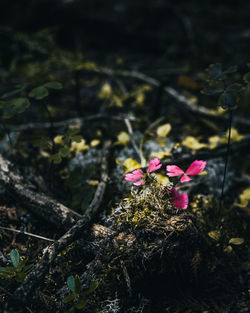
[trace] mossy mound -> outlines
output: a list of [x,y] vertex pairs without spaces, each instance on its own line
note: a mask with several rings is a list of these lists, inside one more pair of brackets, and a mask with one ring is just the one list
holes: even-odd
[[135,306],[139,294],[153,302],[162,302],[166,298],[186,289],[195,289],[199,288],[206,272],[206,262],[205,258],[207,247],[207,243],[195,226],[190,215],[183,210],[175,208],[171,202],[171,192],[158,183],[152,178],[140,191],[132,189],[130,195],[119,204],[113,211],[110,217],[113,231],[117,234],[108,244],[105,255],[103,277],[103,293],[110,299],[110,290],[118,296],[122,307]]

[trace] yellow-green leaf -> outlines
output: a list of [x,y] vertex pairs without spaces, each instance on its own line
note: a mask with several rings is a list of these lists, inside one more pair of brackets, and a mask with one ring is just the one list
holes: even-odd
[[88,150],[89,146],[87,144],[86,146],[86,142],[83,138],[79,143],[75,141],[74,140],[71,144],[70,151],[73,152],[80,152],[86,150]]
[[126,172],[130,172],[134,170],[142,167],[142,165],[138,162],[131,158],[127,158],[124,163],[123,165],[124,167],[124,171]]
[[204,143],[200,143],[198,139],[192,136],[188,136],[182,141],[182,145],[187,147],[193,150],[198,150],[204,148],[208,147],[206,146],[208,145]]
[[221,137],[217,136],[211,136],[210,138],[209,136],[208,142],[209,140],[209,144],[208,148],[211,149],[215,149],[221,141]]
[[[244,137],[244,136],[239,134],[237,130],[238,129],[232,128],[231,131],[231,142],[235,142],[240,141],[245,138]],[[228,139],[229,131],[229,129],[226,134],[226,136],[222,137],[220,141],[224,143],[227,143]]]
[[220,235],[220,231],[216,230],[212,231],[211,230],[208,234],[208,236],[216,241],[218,241],[220,237],[221,233]]
[[108,83],[104,83],[101,89],[98,94],[98,98],[101,99],[109,99],[112,93],[112,88],[110,84]]
[[238,245],[240,245],[244,243],[244,239],[242,238],[232,238],[229,240],[229,244]]
[[244,190],[240,195],[240,203],[235,203],[233,204],[239,207],[246,207],[248,204],[249,199],[250,201],[250,188],[248,188]]
[[160,159],[162,159],[166,157],[171,156],[171,152],[170,154],[171,149],[167,150],[169,151],[155,152],[153,152],[151,153],[151,157],[156,157]]
[[162,185],[167,186],[169,182],[169,178],[166,176],[160,174],[156,174],[157,178],[157,181],[162,184]]
[[58,144],[63,146],[64,145],[63,136],[61,135],[57,135],[56,138],[55,136],[53,140],[55,144]]
[[130,141],[130,137],[127,132],[123,131],[118,134],[116,144],[120,144],[125,145]]
[[99,145],[100,144],[100,140],[96,139],[94,139],[90,142],[90,146],[93,148]]
[[231,253],[232,251],[232,247],[233,246],[229,245],[228,246],[224,248],[224,252],[227,253]]
[[158,127],[156,132],[158,137],[166,137],[169,133],[171,130],[171,124],[167,123]]

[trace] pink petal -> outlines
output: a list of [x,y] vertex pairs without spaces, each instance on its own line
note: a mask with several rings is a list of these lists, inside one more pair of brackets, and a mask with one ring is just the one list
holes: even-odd
[[182,193],[184,194],[179,195],[175,198],[172,201],[173,205],[178,208],[183,209],[187,209],[188,205],[188,195],[186,193]]
[[174,188],[171,189],[172,197],[172,203],[175,207],[183,209],[186,209],[188,205],[188,195],[185,193],[184,193],[180,195],[178,195],[178,191]]
[[145,183],[143,179],[140,179],[140,180],[134,183],[133,184],[137,186],[141,185]]
[[125,180],[130,181],[134,181],[139,179],[143,177],[144,174],[142,170],[141,169],[137,169],[135,170],[131,173],[125,175]]
[[162,164],[160,164],[160,160],[157,158],[152,159],[149,163],[149,165],[147,171],[148,172],[153,172],[159,169],[160,167],[161,169]]
[[168,170],[167,176],[172,177],[181,175],[185,172],[177,166],[175,165],[168,165],[166,168],[167,172]]
[[196,175],[202,172],[206,166],[207,162],[202,160],[195,160],[189,167],[185,173],[185,174],[190,175]]
[[184,173],[180,180],[181,183],[191,181],[192,179]]
[[178,191],[174,188],[171,189],[172,197],[174,198],[178,197]]

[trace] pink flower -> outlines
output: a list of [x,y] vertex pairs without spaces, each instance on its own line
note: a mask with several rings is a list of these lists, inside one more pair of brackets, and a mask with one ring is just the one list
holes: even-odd
[[[130,181],[137,181],[133,183],[133,184],[137,186],[144,184],[145,182],[143,178],[144,177],[144,173],[141,169],[137,169],[132,172],[128,174],[125,175],[125,180]],[[149,163],[149,165],[147,169],[147,173],[150,173],[155,171],[161,168],[162,164],[160,164],[160,160],[157,158],[153,158]]]
[[143,171],[141,169],[137,169],[135,170],[131,173],[125,175],[125,180],[130,181],[134,181],[138,180],[137,182],[133,183],[134,185],[139,186],[139,185],[144,184],[144,180],[142,178],[144,175]]
[[171,200],[172,204],[176,207],[184,210],[187,209],[188,205],[188,195],[185,193],[179,195],[176,189],[174,188],[173,188],[170,190],[172,194],[172,198]]
[[180,180],[181,183],[186,182],[192,180],[188,175],[196,175],[202,172],[204,169],[207,163],[206,161],[200,160],[195,160],[189,167],[186,172],[185,172],[177,166],[175,165],[168,165],[166,168],[167,172],[167,176],[171,177],[183,175],[182,176]]
[[147,169],[147,173],[150,172],[150,173],[155,171],[162,167],[162,164],[160,164],[160,160],[157,158],[152,159],[149,163],[149,165]]

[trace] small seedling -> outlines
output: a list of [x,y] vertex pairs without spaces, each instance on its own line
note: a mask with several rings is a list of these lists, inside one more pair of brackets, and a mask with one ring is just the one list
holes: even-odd
[[71,292],[71,293],[63,298],[63,303],[68,303],[74,300],[75,300],[75,304],[69,309],[69,312],[75,312],[76,308],[78,310],[83,309],[85,308],[88,298],[88,296],[94,292],[98,286],[98,281],[91,281],[88,290],[81,291],[81,286],[80,277],[77,275],[73,276],[69,276],[67,280],[67,285]]
[[13,279],[13,278],[18,282],[22,282],[25,278],[33,266],[33,264],[27,265],[26,264],[28,260],[28,256],[22,260],[20,260],[20,256],[18,251],[16,249],[12,249],[10,253],[11,263],[12,261],[12,266],[2,267],[0,267],[0,278],[7,279]]

